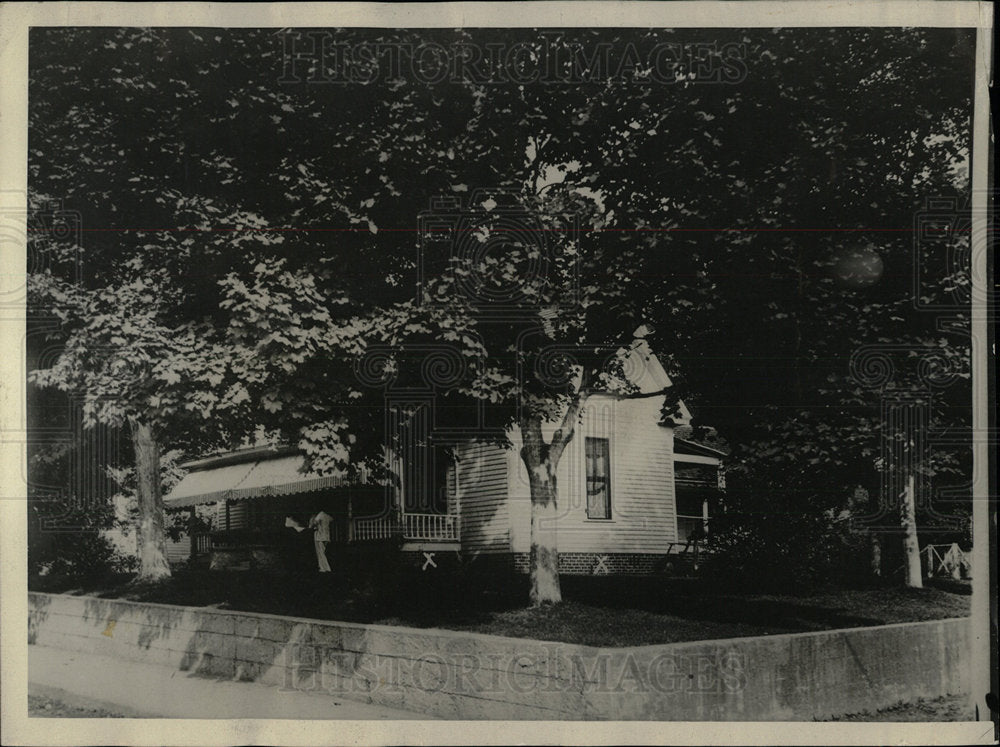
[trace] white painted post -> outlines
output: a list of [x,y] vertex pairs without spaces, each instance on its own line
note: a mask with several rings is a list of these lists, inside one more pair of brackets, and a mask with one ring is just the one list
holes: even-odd
[[954,580],[961,580],[961,552],[956,542],[952,544],[948,552],[948,557],[951,564],[951,575]]
[[355,538],[355,525],[352,514],[352,499],[349,494],[347,505],[347,543],[353,542]]
[[915,479],[912,473],[907,477],[907,486],[904,492],[901,521],[904,532],[904,548],[906,559],[906,586],[913,588],[923,588],[919,548],[916,523],[915,508]]

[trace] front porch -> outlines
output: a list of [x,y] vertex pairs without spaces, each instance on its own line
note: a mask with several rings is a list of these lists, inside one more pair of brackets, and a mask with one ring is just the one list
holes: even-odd
[[[321,510],[331,517],[329,554],[335,555],[372,545],[384,544],[406,551],[459,550],[461,533],[457,508],[452,502],[424,502],[402,501],[394,489],[358,476],[339,475],[322,477],[302,472],[303,458],[294,452],[256,449],[203,460],[188,465],[189,473],[164,500],[166,509],[175,514],[184,509],[198,527],[176,547],[167,550],[174,560],[207,561],[210,568],[245,569],[283,565],[315,567],[315,556],[309,519]],[[403,503],[421,510],[406,510]]]
[[459,516],[454,514],[441,514],[400,512],[393,515],[351,521],[348,542],[384,539],[399,537],[405,541],[456,542],[460,541]]
[[675,506],[675,540],[667,545],[667,555],[673,558],[672,562],[689,565],[692,570],[697,570],[704,554],[708,552],[707,542],[710,532],[710,517],[722,511],[725,480],[720,464],[722,452],[686,439],[675,437],[674,466]]
[[[331,524],[331,554],[338,554],[381,544],[389,544],[403,552],[422,552],[457,551],[460,547],[459,517],[455,515],[403,513],[395,516],[351,519],[346,522]],[[256,567],[269,567],[287,562],[288,555],[302,555],[304,564],[312,565],[311,544],[305,537],[296,551],[291,529],[280,532],[250,529],[224,529],[192,534],[189,560],[207,562],[211,567],[248,569]]]

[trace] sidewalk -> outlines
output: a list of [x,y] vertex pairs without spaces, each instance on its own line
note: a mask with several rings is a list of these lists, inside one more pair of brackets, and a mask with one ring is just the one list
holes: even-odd
[[351,701],[335,696],[297,691],[283,691],[267,685],[197,677],[164,667],[102,656],[32,645],[28,647],[29,693],[40,695],[77,707],[99,708],[128,717],[145,717],[225,719],[253,718],[262,719],[425,720],[428,715]]

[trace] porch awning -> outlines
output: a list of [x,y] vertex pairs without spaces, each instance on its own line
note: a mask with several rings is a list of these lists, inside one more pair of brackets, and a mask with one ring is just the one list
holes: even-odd
[[178,508],[227,500],[237,500],[261,497],[281,496],[357,484],[357,481],[343,474],[323,476],[301,472],[305,457],[299,455],[291,455],[202,469],[189,472],[164,499],[165,508]]

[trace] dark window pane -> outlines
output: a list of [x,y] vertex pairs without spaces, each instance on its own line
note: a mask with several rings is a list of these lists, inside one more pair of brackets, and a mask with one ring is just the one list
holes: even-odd
[[611,518],[610,465],[610,452],[608,439],[586,438],[585,443],[586,473],[587,513],[589,518],[606,519]]

